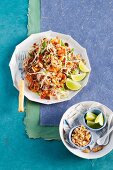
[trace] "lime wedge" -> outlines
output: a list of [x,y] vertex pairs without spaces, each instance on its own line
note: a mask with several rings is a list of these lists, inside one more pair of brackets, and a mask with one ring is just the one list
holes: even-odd
[[95,123],[95,122],[87,120],[87,125],[90,127],[94,127]]
[[90,72],[90,71],[85,64],[81,61],[79,63],[79,69],[83,72]]
[[95,129],[97,129],[101,127],[100,124],[96,123],[92,121],[87,120],[87,125],[92,128]]
[[80,81],[84,79],[86,75],[86,73],[80,73],[82,74],[71,75],[71,78],[75,81]]
[[97,115],[91,112],[88,112],[86,115],[86,120],[93,121],[96,119]]
[[71,79],[67,78],[66,82],[66,86],[71,90],[78,90],[82,87],[81,86],[78,82],[76,82]]
[[99,123],[102,127],[104,123],[104,121],[103,114],[101,113],[96,117],[95,122],[95,123]]

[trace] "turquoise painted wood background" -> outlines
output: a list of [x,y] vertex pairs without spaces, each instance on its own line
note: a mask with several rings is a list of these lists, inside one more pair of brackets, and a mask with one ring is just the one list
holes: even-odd
[[[8,65],[12,54],[14,50],[15,46],[27,37],[27,20],[28,0],[19,0],[17,1],[13,0],[9,1],[5,0],[0,2],[0,170],[44,170],[67,170],[65,169],[72,170],[91,170],[89,169],[96,170],[94,169],[101,170],[113,170],[112,164],[113,160],[113,152],[102,158],[98,160],[89,160],[81,159],[73,155],[63,146],[62,142],[56,141],[46,141],[41,139],[37,140],[28,139],[25,133],[23,122],[24,114],[17,112],[18,98],[18,93],[13,86]],[[48,1],[46,0],[46,4]],[[43,11],[43,5],[42,8]]]

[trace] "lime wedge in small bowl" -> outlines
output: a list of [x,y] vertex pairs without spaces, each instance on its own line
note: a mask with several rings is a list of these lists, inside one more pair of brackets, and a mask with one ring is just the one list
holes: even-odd
[[95,122],[87,120],[87,124],[88,126],[93,128],[95,124]]
[[86,73],[79,73],[81,74],[71,75],[71,78],[75,81],[79,81],[83,80],[86,76]]
[[96,108],[91,108],[85,112],[84,115],[84,122],[86,126],[87,127],[91,130],[96,131],[100,130],[106,126],[106,116],[105,115],[100,109]]
[[72,80],[72,79],[67,78],[66,83],[67,88],[71,90],[79,90],[81,87],[80,83],[77,82]]
[[97,115],[91,112],[87,112],[86,116],[86,120],[91,121],[95,120],[97,116]]
[[103,114],[101,113],[96,117],[95,122],[95,123],[99,123],[102,127],[104,123],[104,121]]
[[85,72],[90,72],[90,71],[85,64],[81,61],[79,63],[79,68],[81,71],[87,73]]
[[101,125],[92,121],[87,120],[87,125],[92,128],[95,129],[97,129],[101,127]]

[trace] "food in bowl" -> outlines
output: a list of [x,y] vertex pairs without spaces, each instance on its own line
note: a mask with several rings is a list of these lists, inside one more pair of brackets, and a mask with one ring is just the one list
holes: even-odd
[[90,143],[91,139],[91,133],[90,132],[85,126],[81,125],[82,126],[79,126],[73,129],[71,133],[71,140],[73,144],[79,147],[84,147],[88,145]]
[[38,43],[34,43],[31,50],[29,52],[27,59],[25,59],[24,63],[25,81],[26,79],[28,89],[33,92],[37,93],[37,95],[39,95],[41,99],[46,99],[51,100],[49,99],[54,99],[59,100],[57,99],[67,98],[70,89],[71,90],[78,90],[82,88],[82,86],[80,82],[85,78],[90,70],[88,69],[86,65],[86,61],[82,58],[81,54],[74,54],[74,49],[70,47],[68,43],[57,37],[51,39],[45,38],[44,37],[38,45]]
[[94,109],[87,111],[87,113],[85,115],[85,122],[87,126],[93,129],[100,129],[104,127],[105,123],[105,117],[102,111],[98,109]]

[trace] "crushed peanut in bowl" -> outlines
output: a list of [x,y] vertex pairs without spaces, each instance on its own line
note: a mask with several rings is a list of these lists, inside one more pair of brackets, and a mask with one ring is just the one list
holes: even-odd
[[88,145],[91,141],[91,135],[90,131],[84,126],[83,125],[75,127],[70,131],[69,136],[70,142],[78,147],[84,147]]

